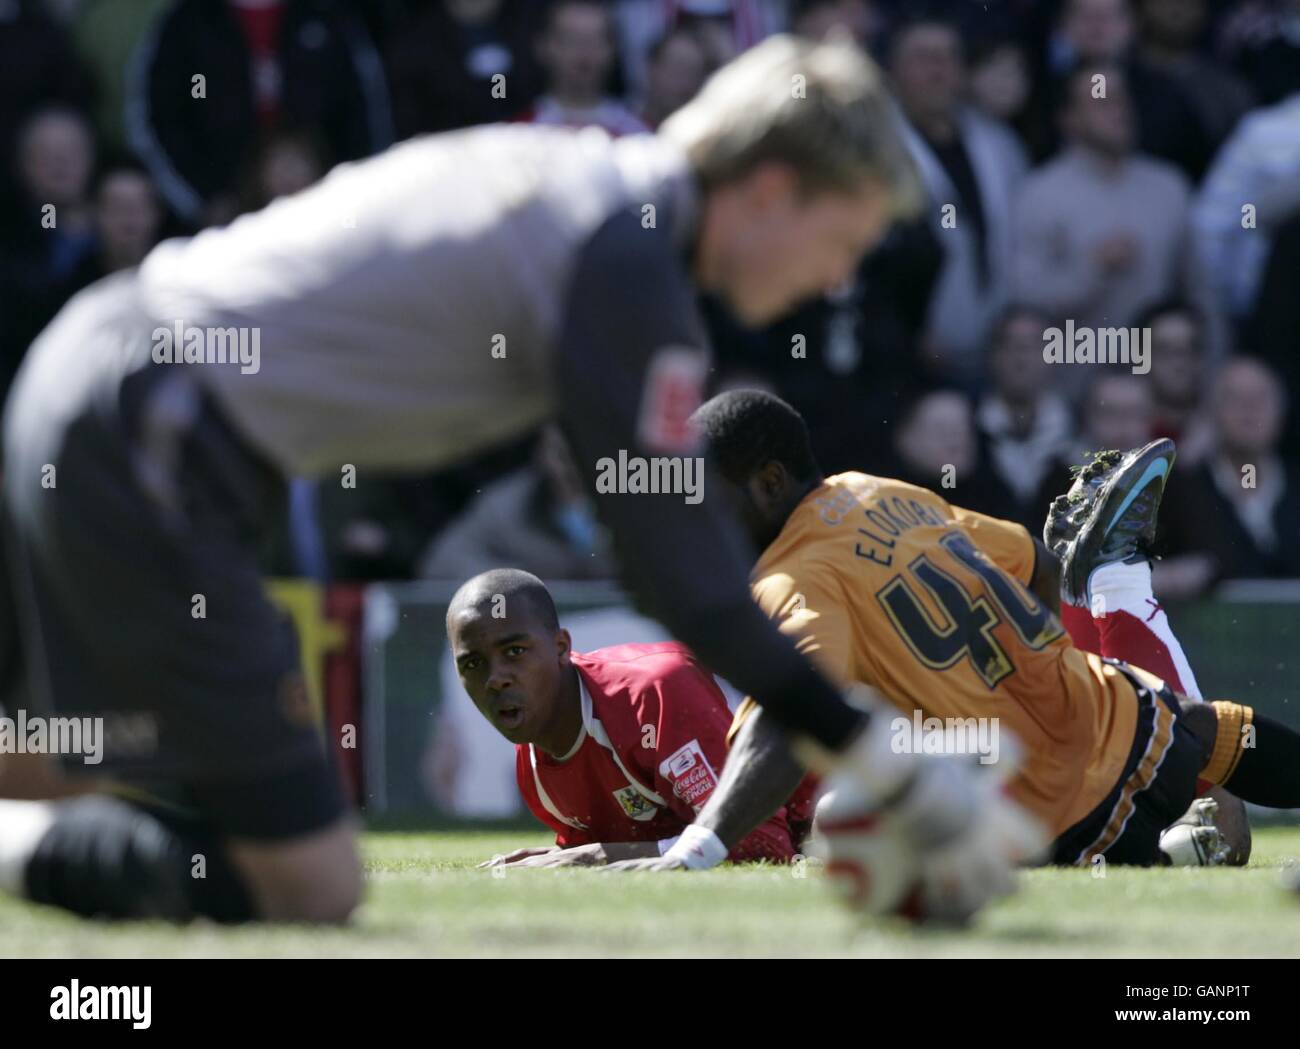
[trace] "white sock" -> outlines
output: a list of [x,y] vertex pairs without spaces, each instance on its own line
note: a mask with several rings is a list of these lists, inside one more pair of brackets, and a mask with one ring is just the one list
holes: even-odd
[[1095,619],[1116,611],[1125,611],[1143,618],[1150,613],[1152,607],[1146,602],[1154,600],[1151,579],[1150,562],[1143,561],[1135,563],[1111,562],[1094,569],[1088,581],[1088,587],[1092,600],[1090,611]]
[[56,803],[36,801],[0,800],[0,890],[18,896],[25,896],[25,883],[26,867],[37,845],[55,819]]

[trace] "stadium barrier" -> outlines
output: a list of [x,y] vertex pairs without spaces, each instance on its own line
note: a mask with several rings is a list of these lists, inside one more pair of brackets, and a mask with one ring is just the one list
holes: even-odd
[[[341,739],[351,726],[355,746],[342,749],[342,772],[355,800],[370,814],[418,819],[506,819],[522,811],[514,782],[513,747],[487,724],[461,689],[446,645],[444,618],[454,585],[426,582],[338,586],[325,590],[300,580],[271,583],[271,594],[292,615],[299,630],[309,687],[320,704],[326,731]],[[1234,698],[1290,725],[1300,727],[1300,581],[1239,581],[1223,586],[1213,598],[1169,607],[1168,614],[1207,698]],[[618,587],[597,583],[554,584],[553,588],[561,619],[580,651],[618,643],[664,640],[661,626],[635,613]]]

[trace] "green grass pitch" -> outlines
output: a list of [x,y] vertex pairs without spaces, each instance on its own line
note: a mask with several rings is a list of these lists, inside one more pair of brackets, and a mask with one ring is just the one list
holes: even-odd
[[1025,873],[1020,895],[987,911],[970,931],[918,933],[891,923],[860,924],[841,909],[811,866],[800,879],[788,868],[759,867],[723,869],[698,874],[622,875],[586,870],[519,870],[497,878],[473,865],[497,852],[548,841],[542,834],[466,832],[368,833],[364,841],[369,887],[367,903],[348,929],[171,927],[159,925],[90,923],[8,899],[0,899],[0,955],[11,957],[271,956],[292,957],[521,956],[860,956],[864,957],[987,956],[1234,956],[1300,957],[1300,896],[1281,891],[1281,868],[1300,861],[1300,827],[1256,828],[1253,862],[1248,869],[1109,870],[1103,879],[1085,870],[1044,870]]

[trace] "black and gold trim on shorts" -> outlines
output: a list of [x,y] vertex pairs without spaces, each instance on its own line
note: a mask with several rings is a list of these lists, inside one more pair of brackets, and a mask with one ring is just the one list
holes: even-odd
[[1053,850],[1053,863],[1071,865],[1091,865],[1099,855],[1112,862],[1150,865],[1160,862],[1159,833],[1182,816],[1193,799],[1202,757],[1200,744],[1180,722],[1178,699],[1166,685],[1154,690],[1119,660],[1104,659],[1124,676],[1136,693],[1138,710],[1133,743],[1124,767],[1113,789],[1093,811],[1058,837]]

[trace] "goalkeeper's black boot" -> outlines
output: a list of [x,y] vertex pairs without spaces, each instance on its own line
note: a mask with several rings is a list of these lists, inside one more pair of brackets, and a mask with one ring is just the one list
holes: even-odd
[[193,916],[188,894],[191,881],[190,859],[174,834],[146,812],[109,796],[90,795],[57,803],[54,821],[37,844],[25,870],[26,896],[33,901],[59,907],[87,917],[122,919],[162,919],[184,924]]
[[1087,605],[1089,601],[1088,581],[1095,570],[1105,564],[1119,562],[1132,563],[1150,559],[1150,548],[1154,538],[1159,505],[1176,453],[1174,442],[1161,438],[1127,454],[1112,450],[1095,453],[1085,465],[1078,469],[1071,489],[1051,503],[1044,529],[1044,542],[1060,561],[1063,593],[1072,604]]

